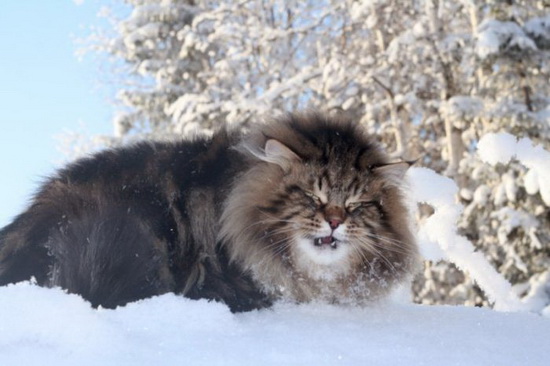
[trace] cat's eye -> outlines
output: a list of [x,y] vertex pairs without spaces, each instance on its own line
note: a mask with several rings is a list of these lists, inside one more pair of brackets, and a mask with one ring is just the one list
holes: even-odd
[[354,202],[349,202],[346,207],[347,208],[349,212],[353,212],[359,210],[357,209],[364,208],[374,206],[376,206],[376,201],[358,201]]
[[316,206],[320,206],[323,204],[321,199],[316,195],[313,193],[309,191],[304,191],[304,194],[310,199],[311,199]]

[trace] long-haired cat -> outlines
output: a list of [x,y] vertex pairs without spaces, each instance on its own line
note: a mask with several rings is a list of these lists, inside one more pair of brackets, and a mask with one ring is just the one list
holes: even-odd
[[417,249],[409,228],[407,211],[400,190],[408,162],[392,163],[373,139],[354,122],[315,114],[293,115],[254,127],[249,134],[221,131],[212,137],[178,142],[144,142],[133,146],[104,151],[71,164],[45,183],[28,208],[0,232],[0,286],[34,277],[41,286],[57,286],[81,295],[95,306],[112,308],[135,300],[173,291],[193,299],[204,298],[225,302],[234,312],[266,307],[279,298],[302,302],[317,300],[336,302],[367,303],[382,296],[409,274],[416,263]]

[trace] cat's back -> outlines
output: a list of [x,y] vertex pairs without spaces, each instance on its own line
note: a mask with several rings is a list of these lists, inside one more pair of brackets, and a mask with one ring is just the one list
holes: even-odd
[[37,196],[38,199],[59,198],[69,199],[75,196],[103,201],[107,204],[119,201],[140,202],[150,205],[160,200],[160,196],[177,196],[197,186],[216,186],[225,172],[236,164],[231,152],[234,137],[222,131],[211,137],[202,137],[191,140],[183,140],[166,142],[146,141],[123,147],[105,150],[77,160],[59,171],[47,181]]
[[56,173],[51,180],[62,183],[70,184],[71,186],[93,184],[109,184],[113,185],[117,183],[136,184],[145,184],[159,180],[160,176],[169,174],[176,170],[188,170],[198,156],[206,152],[209,141],[205,139],[193,141],[162,142],[152,141],[144,141],[122,147],[105,150],[77,160]]
[[[139,280],[154,287],[151,293],[137,293],[129,296],[137,299],[170,290],[179,292],[186,284],[188,275],[184,273],[176,280],[166,273],[183,271],[183,263],[193,263],[206,241],[213,247],[218,208],[214,203],[223,201],[224,188],[242,168],[241,160],[231,147],[239,136],[222,131],[212,136],[174,142],[142,142],[129,146],[105,150],[75,161],[59,171],[46,181],[35,195],[26,211],[17,216],[12,223],[0,230],[0,285],[24,280],[34,276],[39,284],[61,286],[95,301],[99,304],[120,304],[126,302],[121,292],[111,295],[93,294],[89,288],[109,289],[100,281],[112,281],[119,270],[133,278],[138,271],[142,276],[125,282],[128,288],[141,288],[143,284],[135,284]],[[102,277],[89,283],[89,270],[96,268],[103,273]],[[111,271],[101,269],[113,260]],[[157,282],[150,284],[148,278],[158,278]],[[116,300],[107,300],[114,295]],[[196,227],[202,230],[198,235]],[[172,264],[168,268],[164,262]],[[82,276],[88,280],[78,280]]]

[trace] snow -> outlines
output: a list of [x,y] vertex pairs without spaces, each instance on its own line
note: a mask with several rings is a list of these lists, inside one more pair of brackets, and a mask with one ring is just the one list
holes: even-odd
[[526,31],[530,36],[536,40],[543,46],[549,47],[548,46],[550,43],[550,15],[545,15],[547,16],[533,18],[527,21],[524,27]]
[[506,163],[512,159],[515,154],[515,150],[517,139],[515,136],[507,133],[498,133],[500,134],[491,133],[482,137],[478,144],[478,154],[482,160],[492,165],[496,165],[498,163]]
[[232,315],[222,304],[190,300],[170,294],[134,303],[115,310],[93,309],[76,295],[69,295],[58,289],[45,289],[26,283],[0,288],[0,365],[149,365],[153,364],[170,365],[182,364],[197,365],[393,365],[547,365],[547,351],[550,334],[550,319],[527,313],[499,313],[488,309],[444,306],[422,306],[389,302],[365,308],[346,307],[323,304],[278,304],[272,309]]
[[529,169],[525,179],[526,189],[529,194],[534,194],[539,192],[546,206],[550,206],[550,152],[546,151],[541,145],[534,146],[531,140],[527,138],[518,139],[513,135],[506,133],[490,133],[481,138],[478,145],[478,154],[482,160],[492,165],[508,163],[512,159],[516,159]]
[[473,199],[479,206],[483,206],[486,205],[488,198],[490,197],[491,191],[490,187],[489,186],[483,184],[476,188]]
[[526,309],[530,304],[521,303],[508,281],[494,269],[482,253],[476,252],[472,243],[466,238],[456,233],[456,224],[464,209],[462,205],[456,203],[456,197],[458,193],[458,188],[454,181],[426,168],[411,168],[408,173],[413,201],[430,205],[435,210],[432,215],[419,224],[417,237],[421,253],[424,258],[436,261],[444,259],[453,263],[459,268],[469,273],[476,282],[494,304],[495,309],[505,311],[517,311]]
[[480,114],[483,109],[483,102],[480,98],[462,95],[454,96],[449,99],[449,100],[442,104],[441,111],[450,117],[454,117],[456,120],[471,119]]
[[513,209],[509,207],[502,207],[502,208],[492,213],[491,217],[497,218],[500,224],[498,230],[498,239],[501,245],[505,246],[508,241],[508,235],[516,228],[522,228],[529,236],[531,240],[531,244],[534,248],[532,249],[542,249],[543,247],[536,235],[537,230],[539,227],[539,222],[532,216],[524,212]]
[[[435,261],[444,259],[453,263],[459,268],[468,272],[493,303],[496,310],[509,311],[532,311],[544,314],[550,313],[550,306],[542,300],[544,291],[535,296],[528,296],[520,300],[510,284],[488,261],[482,253],[476,252],[472,243],[467,238],[457,234],[456,224],[465,207],[457,202],[458,188],[454,181],[426,168],[411,168],[408,173],[412,203],[421,203],[430,205],[435,210],[431,216],[419,222],[417,237],[423,257]],[[482,137],[478,144],[478,154],[481,160],[493,165],[507,163],[514,158],[527,167],[527,193],[532,194],[539,192],[546,205],[550,207],[550,153],[539,146],[535,146],[528,138],[518,139],[514,136],[506,133],[491,133]],[[510,208],[503,208],[493,214],[501,223],[498,234],[498,239],[503,248],[508,239],[507,235],[515,228],[521,226],[531,239],[532,248],[537,248],[542,246],[536,234],[539,224],[537,220],[526,214]],[[517,191],[516,180],[511,173],[506,173],[502,178],[502,182],[495,191],[495,199],[498,203],[515,201]],[[484,205],[490,195],[486,186],[479,186],[474,194],[474,199],[477,204]]]
[[500,21],[492,19],[486,19],[480,24],[477,36],[476,49],[477,54],[482,60],[492,55],[498,54],[500,50],[517,48],[523,52],[536,50],[537,47],[533,40],[528,37],[520,26],[516,22],[510,21]]

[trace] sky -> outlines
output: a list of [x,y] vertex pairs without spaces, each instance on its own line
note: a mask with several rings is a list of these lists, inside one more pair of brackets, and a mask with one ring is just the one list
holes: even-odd
[[99,79],[101,75],[99,62],[91,56],[80,62],[75,54],[78,47],[74,37],[85,37],[88,27],[99,24],[97,13],[102,1],[62,0],[49,1],[39,0],[1,0],[0,5],[0,158],[0,228],[9,223],[13,217],[22,211],[45,177],[50,176],[66,157],[60,150],[60,136],[69,132],[84,132],[88,134],[111,134],[113,107],[108,85],[101,86]]

